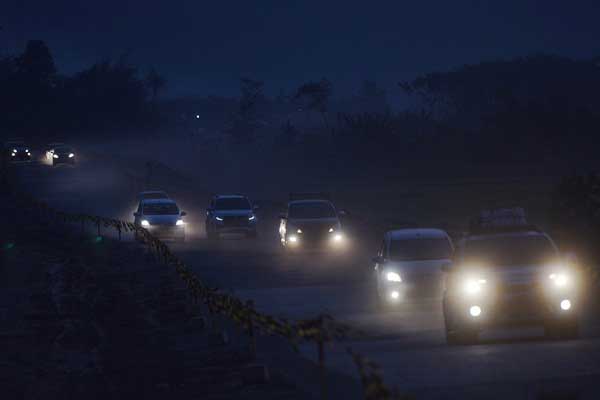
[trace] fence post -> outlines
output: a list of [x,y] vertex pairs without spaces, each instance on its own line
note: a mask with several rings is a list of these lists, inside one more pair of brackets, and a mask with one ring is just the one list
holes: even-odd
[[250,353],[253,360],[256,359],[256,340],[253,323],[252,312],[254,309],[254,302],[251,300],[247,300],[246,304],[250,311],[247,322],[247,326],[250,343]]
[[323,320],[321,316],[319,319],[319,330],[317,342],[318,348],[318,361],[320,374],[321,386],[321,397],[323,400],[327,399],[327,386],[326,377],[325,360],[324,341],[323,324]]

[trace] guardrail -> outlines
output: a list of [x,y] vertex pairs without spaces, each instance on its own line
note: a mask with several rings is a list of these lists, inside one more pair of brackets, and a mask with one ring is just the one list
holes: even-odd
[[[17,195],[21,206],[33,209],[42,218],[53,218],[68,223],[81,224],[82,233],[86,228],[85,223],[94,224],[100,237],[102,227],[116,230],[120,241],[123,233],[134,233],[162,263],[173,268],[185,284],[195,303],[202,302],[210,314],[219,314],[228,318],[249,335],[254,352],[256,345],[254,334],[258,333],[283,337],[296,351],[300,342],[311,342],[316,344],[318,353],[318,363],[321,374],[322,399],[327,397],[325,354],[325,342],[342,342],[350,338],[350,334],[361,335],[359,332],[327,315],[320,315],[314,318],[296,321],[292,321],[258,312],[251,301],[245,302],[236,297],[206,285],[195,275],[181,259],[175,255],[165,243],[152,235],[149,231],[130,222],[79,213],[68,213],[54,209],[45,202],[39,201],[29,194],[12,190],[13,194]],[[357,367],[363,386],[365,399],[371,400],[380,399],[397,399],[402,398],[397,392],[393,392],[385,386],[379,367],[348,347],[347,351]]]

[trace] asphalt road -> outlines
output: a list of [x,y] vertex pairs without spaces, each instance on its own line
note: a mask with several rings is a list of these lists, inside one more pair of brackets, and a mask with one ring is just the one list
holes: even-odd
[[[214,243],[205,240],[201,224],[207,199],[201,195],[196,198],[188,193],[181,203],[189,215],[190,239],[184,244],[173,243],[171,248],[186,261],[200,277],[244,298],[253,299],[261,311],[292,318],[302,318],[325,312],[362,329],[367,335],[361,340],[345,344],[366,355],[382,367],[387,384],[422,398],[547,398],[598,398],[600,394],[600,323],[597,306],[588,302],[585,306],[581,339],[568,341],[546,341],[539,327],[486,331],[480,344],[469,346],[446,346],[444,338],[440,298],[435,296],[409,302],[394,312],[378,312],[375,306],[374,289],[369,268],[369,260],[376,248],[377,238],[356,235],[348,253],[342,257],[290,256],[283,253],[277,244],[275,215],[266,209],[260,219],[260,237],[254,241],[231,238]],[[136,188],[124,175],[122,167],[98,158],[88,159],[82,158],[76,166],[52,168],[42,163],[22,166],[20,170],[21,182],[36,195],[58,208],[74,212],[84,212],[129,220],[134,209]],[[343,346],[328,346],[326,354],[328,368],[356,379],[356,371]],[[317,355],[313,347],[302,347],[302,355],[311,360]]]

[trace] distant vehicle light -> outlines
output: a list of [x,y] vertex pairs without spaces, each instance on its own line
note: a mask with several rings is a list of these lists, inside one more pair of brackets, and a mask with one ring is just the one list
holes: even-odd
[[150,225],[150,223],[146,220],[142,220],[141,222],[141,226],[145,227],[149,227]]
[[74,156],[74,153],[70,153],[68,157],[71,158],[75,157]]
[[568,311],[571,307],[571,303],[569,299],[565,299],[560,302],[560,306],[563,311]]
[[478,317],[480,316],[482,311],[480,307],[476,305],[470,307],[469,312],[472,317]]
[[304,233],[303,232],[301,229],[297,229],[297,233],[300,234]]
[[333,228],[329,228],[329,231],[327,232],[332,233],[334,232],[334,229]]
[[392,282],[402,282],[401,276],[397,272],[393,272],[391,271],[386,273],[386,280]]
[[253,215],[252,214],[249,218],[248,217],[249,221],[255,220],[255,216]]
[[53,154],[53,158],[58,158],[60,157],[56,154]]
[[298,240],[297,236],[293,235],[290,235],[292,236],[288,236],[290,237],[288,238],[291,243],[296,243]]
[[196,119],[200,119],[200,115],[198,113],[195,117]]
[[29,152],[29,149],[25,149],[26,152]]
[[397,291],[392,291],[390,294],[390,298],[394,300],[397,300],[399,297],[399,292]]
[[178,219],[180,220],[177,220],[176,225],[179,226],[183,226],[185,224],[183,220],[182,219]]
[[223,218],[218,216],[215,216],[215,219],[218,221],[223,221]]
[[343,236],[342,235],[338,233],[339,234],[335,234],[333,239],[334,239],[335,242],[341,242],[343,240]]
[[16,153],[17,151],[16,147],[15,149],[11,150]]
[[11,153],[11,155],[13,158],[16,154],[15,153]]

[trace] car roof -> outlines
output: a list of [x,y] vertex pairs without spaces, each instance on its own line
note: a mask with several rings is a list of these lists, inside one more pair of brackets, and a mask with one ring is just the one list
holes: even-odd
[[156,193],[162,194],[166,194],[166,192],[165,191],[157,190],[153,190],[149,191],[143,191],[139,193],[139,195],[150,194],[158,194]]
[[143,205],[148,204],[175,204],[176,206],[176,202],[174,200],[165,198],[161,198],[163,199],[144,199],[141,201]]
[[507,232],[484,234],[479,234],[469,235],[465,237],[465,240],[480,240],[492,238],[520,237],[548,237],[548,235],[543,232],[530,230],[530,231]]
[[444,230],[432,228],[407,228],[405,229],[400,229],[389,231],[385,234],[392,240],[424,239],[441,238],[448,238],[447,234]]
[[319,203],[325,203],[329,204],[333,206],[333,204],[331,201],[322,199],[305,199],[303,200],[294,200],[289,202],[288,204],[291,205],[300,204]]
[[215,199],[230,198],[247,198],[247,196],[239,194],[232,194],[228,195],[215,195],[214,197]]

